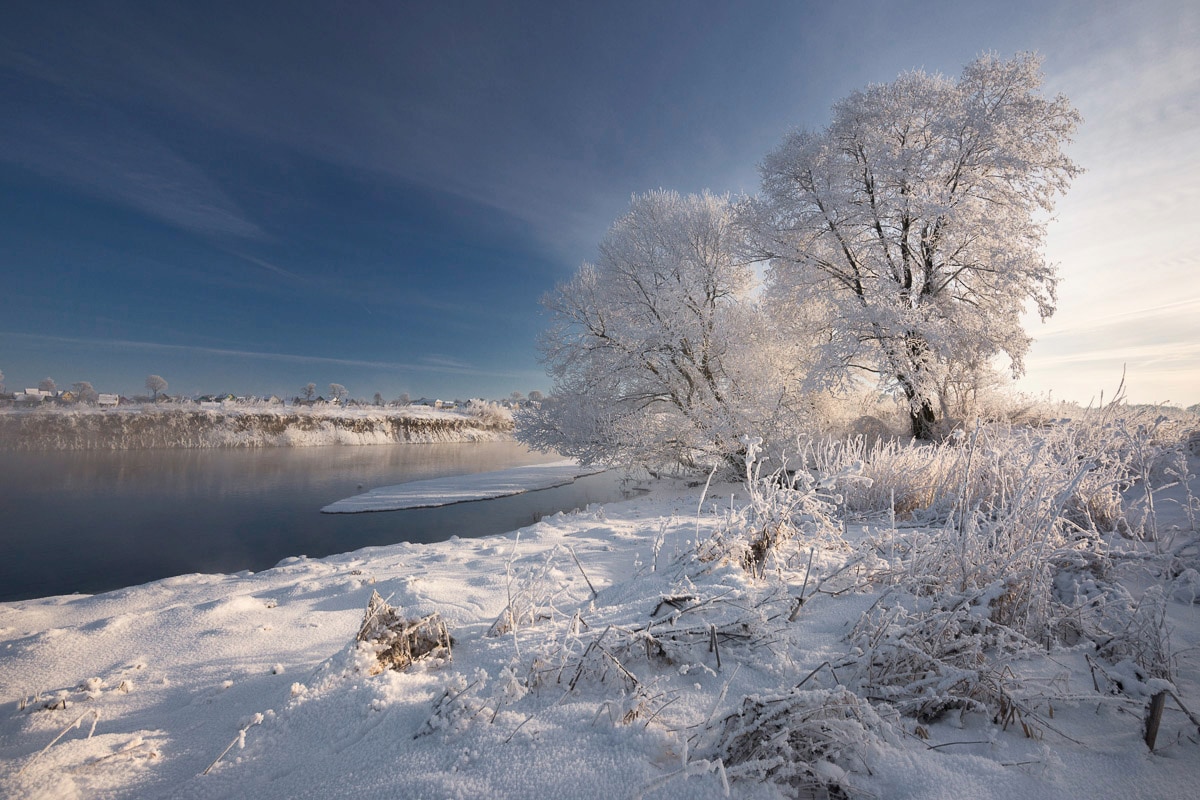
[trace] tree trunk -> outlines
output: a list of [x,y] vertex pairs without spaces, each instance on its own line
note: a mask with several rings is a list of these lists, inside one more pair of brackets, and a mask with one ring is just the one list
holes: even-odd
[[932,440],[935,435],[936,415],[931,399],[924,397],[917,398],[916,388],[910,380],[901,377],[900,381],[905,391],[905,395],[909,402],[909,412],[912,434],[916,438],[922,440]]

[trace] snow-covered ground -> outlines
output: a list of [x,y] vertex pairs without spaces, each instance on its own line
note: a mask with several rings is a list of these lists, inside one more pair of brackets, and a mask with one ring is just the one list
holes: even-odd
[[456,503],[497,498],[565,485],[580,477],[601,472],[600,468],[581,467],[574,459],[543,464],[526,465],[505,470],[409,482],[402,484],[376,488],[364,493],[337,501],[320,509],[326,513],[351,513],[398,510],[444,506]]
[[[747,491],[741,485],[713,487],[699,514],[701,489],[662,484],[634,500],[555,516],[505,536],[367,549],[319,560],[289,559],[260,574],[188,575],[95,596],[66,596],[0,605],[0,796],[39,798],[318,798],[779,797],[813,781],[865,798],[1195,798],[1200,781],[1200,735],[1170,698],[1153,755],[1141,739],[1148,692],[1166,685],[1099,658],[1092,644],[1029,643],[985,673],[1012,705],[988,708],[986,698],[924,718],[903,715],[869,694],[862,652],[885,639],[864,643],[861,628],[894,596],[886,554],[917,548],[931,530],[882,518],[853,521],[841,537],[816,537],[757,577],[713,548]],[[1176,574],[1153,574],[1160,547],[1120,540],[1132,593],[1156,586],[1165,592],[1175,695],[1194,712],[1200,708],[1200,576],[1183,569],[1196,555],[1182,546]],[[407,671],[379,670],[375,645],[354,641],[375,592],[413,620],[437,613],[453,638],[452,653],[418,660]],[[1196,546],[1192,523],[1166,491],[1159,499],[1159,530],[1177,545]],[[945,694],[972,670],[937,677]]]

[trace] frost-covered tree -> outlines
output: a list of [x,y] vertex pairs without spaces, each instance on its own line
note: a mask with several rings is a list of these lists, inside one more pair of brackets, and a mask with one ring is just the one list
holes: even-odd
[[5,389],[4,374],[2,370],[0,370],[0,393],[3,393]]
[[344,385],[337,383],[331,383],[329,386],[330,398],[336,402],[341,402],[350,395],[347,389]]
[[80,381],[72,384],[72,389],[77,402],[92,405],[98,402],[99,396],[91,383],[87,381]]
[[1039,59],[1029,54],[1005,61],[986,55],[967,66],[957,81],[916,71],[854,93],[834,106],[832,123],[822,132],[792,132],[761,164],[762,197],[752,206],[757,254],[771,259],[767,282],[776,308],[819,306],[828,310],[823,351],[825,370],[846,374],[856,368],[873,372],[908,398],[913,435],[927,439],[934,431],[949,367],[973,363],[987,365],[995,355],[1006,353],[1017,376],[1030,341],[1018,318],[1030,300],[1044,319],[1054,312],[1056,271],[1043,255],[1045,228],[1055,198],[1081,170],[1062,152],[1081,119],[1065,97],[1042,97]]
[[[545,399],[545,395],[539,390],[531,390],[527,396],[529,401],[537,403],[541,402]],[[0,373],[0,379],[2,379],[2,373]]]
[[158,393],[166,390],[168,387],[168,382],[159,375],[153,374],[147,377],[145,383],[146,389],[152,391],[152,400],[156,402]]
[[411,403],[411,395],[407,392],[403,392],[398,396],[396,401],[398,405],[406,406]]
[[57,386],[55,381],[52,378],[48,377],[41,380],[38,385],[38,389],[53,394],[57,391]]
[[375,392],[373,399],[373,404],[376,406],[384,406],[384,400],[382,394],[379,392]]
[[779,407],[768,381],[762,380],[760,350],[767,339],[756,326],[759,318],[750,295],[756,278],[750,265],[737,255],[743,250],[737,218],[727,198],[707,194],[682,196],[675,192],[658,191],[634,197],[627,213],[615,222],[600,246],[596,264],[584,263],[573,278],[542,298],[554,321],[540,342],[543,359],[554,382],[551,399],[518,415],[518,438],[539,449],[553,449],[586,462],[692,469],[736,462],[742,435],[760,434],[775,423]]
[[310,382],[303,387],[303,396],[305,400],[311,400],[315,397],[316,387],[315,383]]

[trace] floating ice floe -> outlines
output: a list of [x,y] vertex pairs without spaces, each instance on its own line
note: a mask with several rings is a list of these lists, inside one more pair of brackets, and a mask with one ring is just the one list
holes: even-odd
[[602,468],[581,466],[572,460],[523,466],[497,471],[424,480],[377,488],[365,493],[340,500],[321,509],[325,513],[354,513],[436,507],[464,502],[502,497],[569,484],[580,477],[601,472]]

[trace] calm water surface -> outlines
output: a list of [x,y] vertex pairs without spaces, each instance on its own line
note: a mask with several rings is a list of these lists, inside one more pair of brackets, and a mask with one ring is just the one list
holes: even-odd
[[0,601],[78,592],[95,593],[179,574],[267,569],[290,555],[318,557],[374,545],[441,541],[453,535],[471,537],[511,531],[555,512],[621,498],[618,477],[607,473],[580,479],[572,485],[510,497],[430,509],[345,515],[320,514],[321,506],[378,486],[556,460],[560,457],[531,453],[513,442],[208,450],[0,453]]

